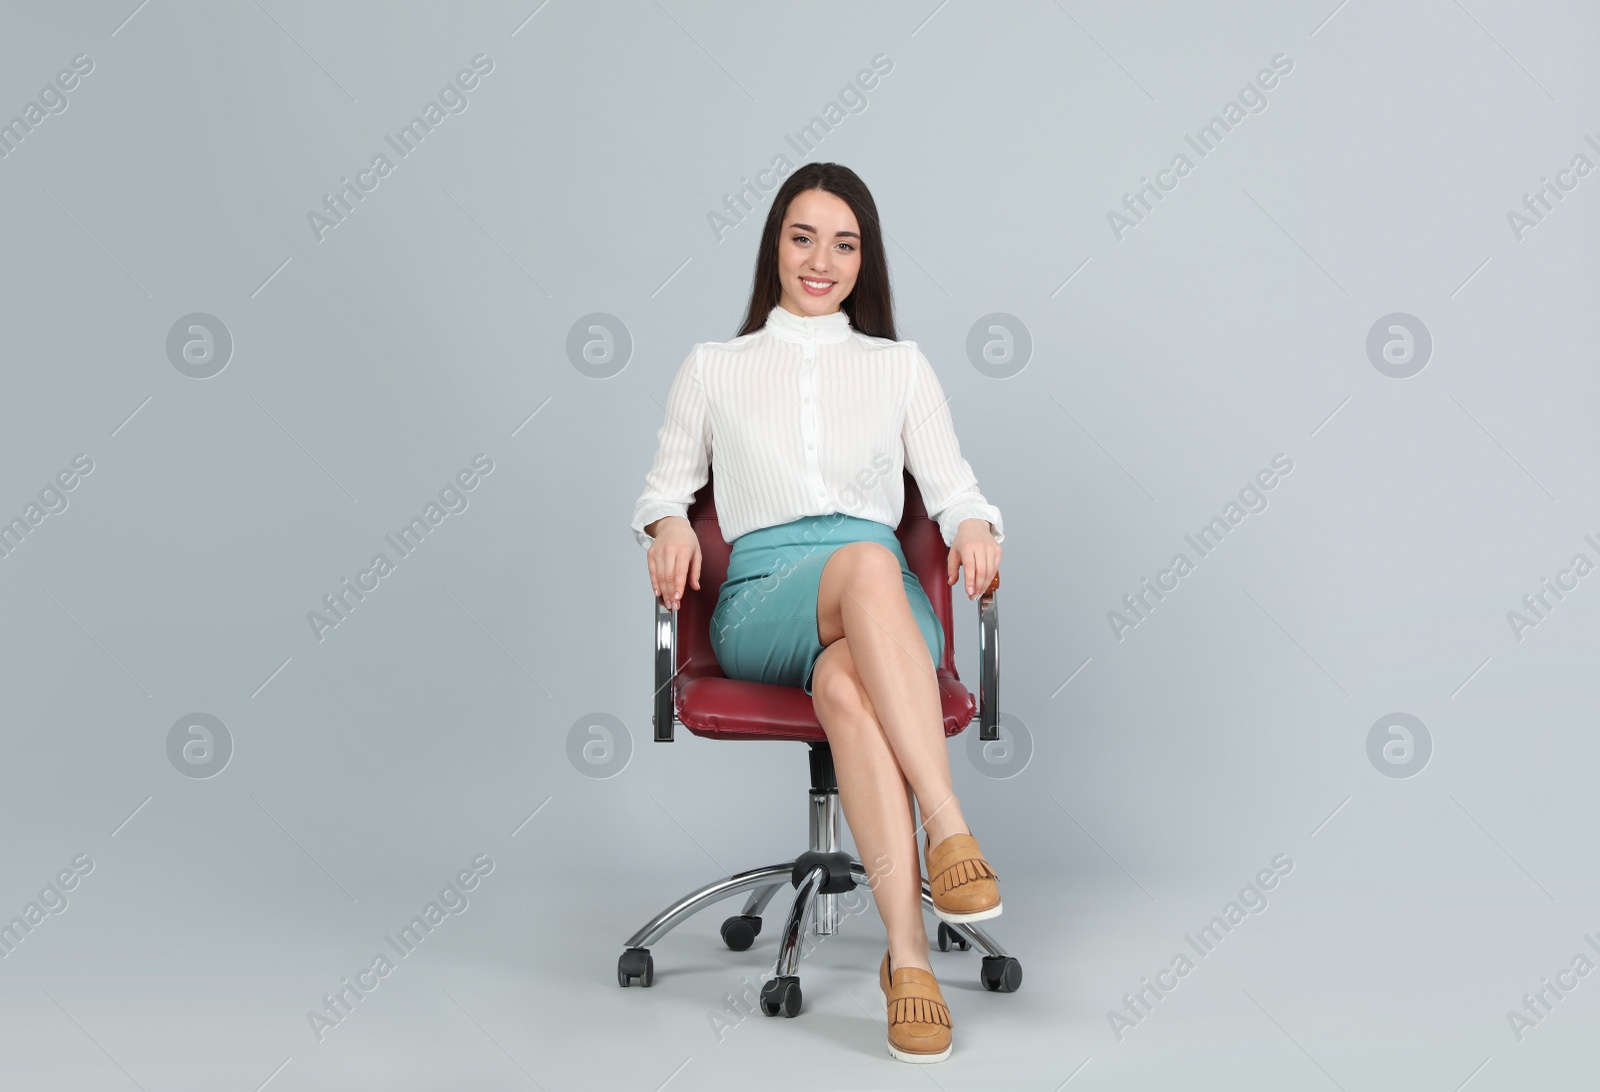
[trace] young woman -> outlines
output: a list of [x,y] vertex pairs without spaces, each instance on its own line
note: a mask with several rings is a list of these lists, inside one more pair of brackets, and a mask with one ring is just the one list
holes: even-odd
[[804,687],[833,752],[841,801],[889,938],[878,976],[887,1002],[889,1054],[907,1062],[949,1058],[952,1022],[932,969],[923,918],[913,796],[925,827],[924,849],[938,917],[951,922],[977,922],[1001,914],[997,875],[984,858],[953,793],[935,670],[946,636],[894,533],[903,509],[903,467],[908,467],[948,547],[948,583],[964,569],[968,599],[983,593],[999,568],[1003,528],[1000,511],[986,502],[960,449],[939,380],[914,341],[896,341],[888,272],[875,202],[855,172],[835,163],[798,168],[776,194],[762,234],[747,317],[733,341],[696,344],[672,383],[655,459],[632,519],[657,597],[677,610],[686,583],[698,590],[702,548],[685,515],[715,453],[715,498],[722,534],[732,544],[728,572],[711,619],[713,650],[726,677]]

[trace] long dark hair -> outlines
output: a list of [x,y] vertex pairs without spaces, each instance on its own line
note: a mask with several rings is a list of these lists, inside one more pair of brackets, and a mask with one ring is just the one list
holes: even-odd
[[849,205],[860,227],[860,270],[852,293],[839,305],[855,330],[865,335],[896,340],[890,282],[877,209],[869,190],[854,171],[836,162],[806,164],[790,175],[773,198],[760,241],[747,314],[738,336],[743,336],[761,328],[782,294],[776,262],[779,237],[791,200],[800,193],[816,188],[837,196]]

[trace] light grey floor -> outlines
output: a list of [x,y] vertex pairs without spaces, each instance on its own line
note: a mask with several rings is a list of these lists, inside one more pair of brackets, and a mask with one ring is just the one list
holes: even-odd
[[[1026,980],[1016,994],[990,994],[977,983],[977,953],[933,953],[956,1026],[953,1059],[937,1066],[909,1066],[886,1057],[882,1000],[874,979],[884,933],[870,906],[812,949],[801,965],[805,1007],[796,1019],[743,1016],[728,1001],[772,972],[775,920],[747,953],[726,951],[715,931],[731,900],[684,925],[657,944],[653,987],[619,989],[613,968],[622,937],[690,884],[664,873],[621,885],[606,877],[558,903],[534,880],[531,857],[504,853],[464,914],[447,921],[318,1042],[303,1012],[385,946],[380,925],[363,944],[349,917],[284,901],[237,908],[248,919],[224,925],[180,882],[99,904],[88,899],[40,928],[4,962],[0,1087],[60,1090],[155,1089],[645,1089],[1206,1089],[1485,1090],[1589,1087],[1600,981],[1584,981],[1518,1043],[1504,1013],[1571,961],[1597,923],[1558,905],[1532,916],[1514,870],[1486,855],[1482,882],[1446,889],[1348,893],[1317,846],[1300,853],[1263,910],[1245,920],[1119,1041],[1105,1015],[1163,966],[1233,894],[1224,888],[1163,886],[1153,899],[1120,870],[1073,876],[1006,876],[1006,911],[991,931],[1024,962]],[[369,891],[352,915],[399,924],[415,893]]]

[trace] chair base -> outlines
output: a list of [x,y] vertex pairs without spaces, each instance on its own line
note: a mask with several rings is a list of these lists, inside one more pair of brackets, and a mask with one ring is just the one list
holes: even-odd
[[[784,921],[773,976],[762,988],[761,1008],[768,1015],[796,1016],[801,1008],[798,974],[802,937],[834,935],[839,925],[838,893],[849,891],[857,883],[871,887],[864,864],[838,851],[838,802],[831,761],[824,744],[813,744],[810,850],[795,859],[731,875],[704,885],[676,900],[627,939],[618,964],[618,983],[625,987],[636,981],[644,987],[653,984],[653,959],[648,948],[695,913],[729,896],[749,891],[741,913],[724,921],[721,936],[732,950],[747,950],[760,930],[761,914],[782,885],[792,885],[796,891]],[[1022,982],[1021,965],[977,924],[939,922],[939,949],[967,950],[975,943],[984,953],[979,981],[991,992],[1014,992]],[[921,884],[923,909],[938,918],[928,881]]]
[[[671,904],[627,940],[618,966],[619,984],[653,984],[653,960],[649,948],[670,930],[699,911],[734,894],[750,891],[741,913],[724,923],[724,940],[732,932],[742,940],[743,930],[729,927],[754,917],[758,923],[763,910],[780,888],[791,881],[796,861],[787,861],[733,875],[705,885]],[[786,915],[772,978],[763,990],[763,1012],[795,1016],[800,1010],[798,973],[803,936],[826,936],[838,931],[837,895],[821,893],[829,875],[826,865],[817,864],[804,874]],[[946,950],[946,937],[952,949],[967,950],[974,944],[984,953],[980,982],[992,992],[1013,992],[1021,985],[1021,966],[989,933],[976,924],[941,924],[941,951]],[[848,866],[855,882],[868,885],[868,875],[862,862],[852,859]],[[925,912],[935,913],[931,889],[924,880],[921,895]],[[760,930],[759,923],[750,933],[751,940]],[[729,943],[736,951],[750,947]],[[768,993],[773,995],[769,1012]]]

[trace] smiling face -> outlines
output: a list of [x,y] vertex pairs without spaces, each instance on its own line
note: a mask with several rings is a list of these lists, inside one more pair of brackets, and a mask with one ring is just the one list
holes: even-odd
[[777,263],[781,289],[780,305],[798,316],[817,316],[837,312],[854,287],[861,265],[859,225],[848,203],[828,191],[813,189],[798,193],[789,204],[778,241]]

